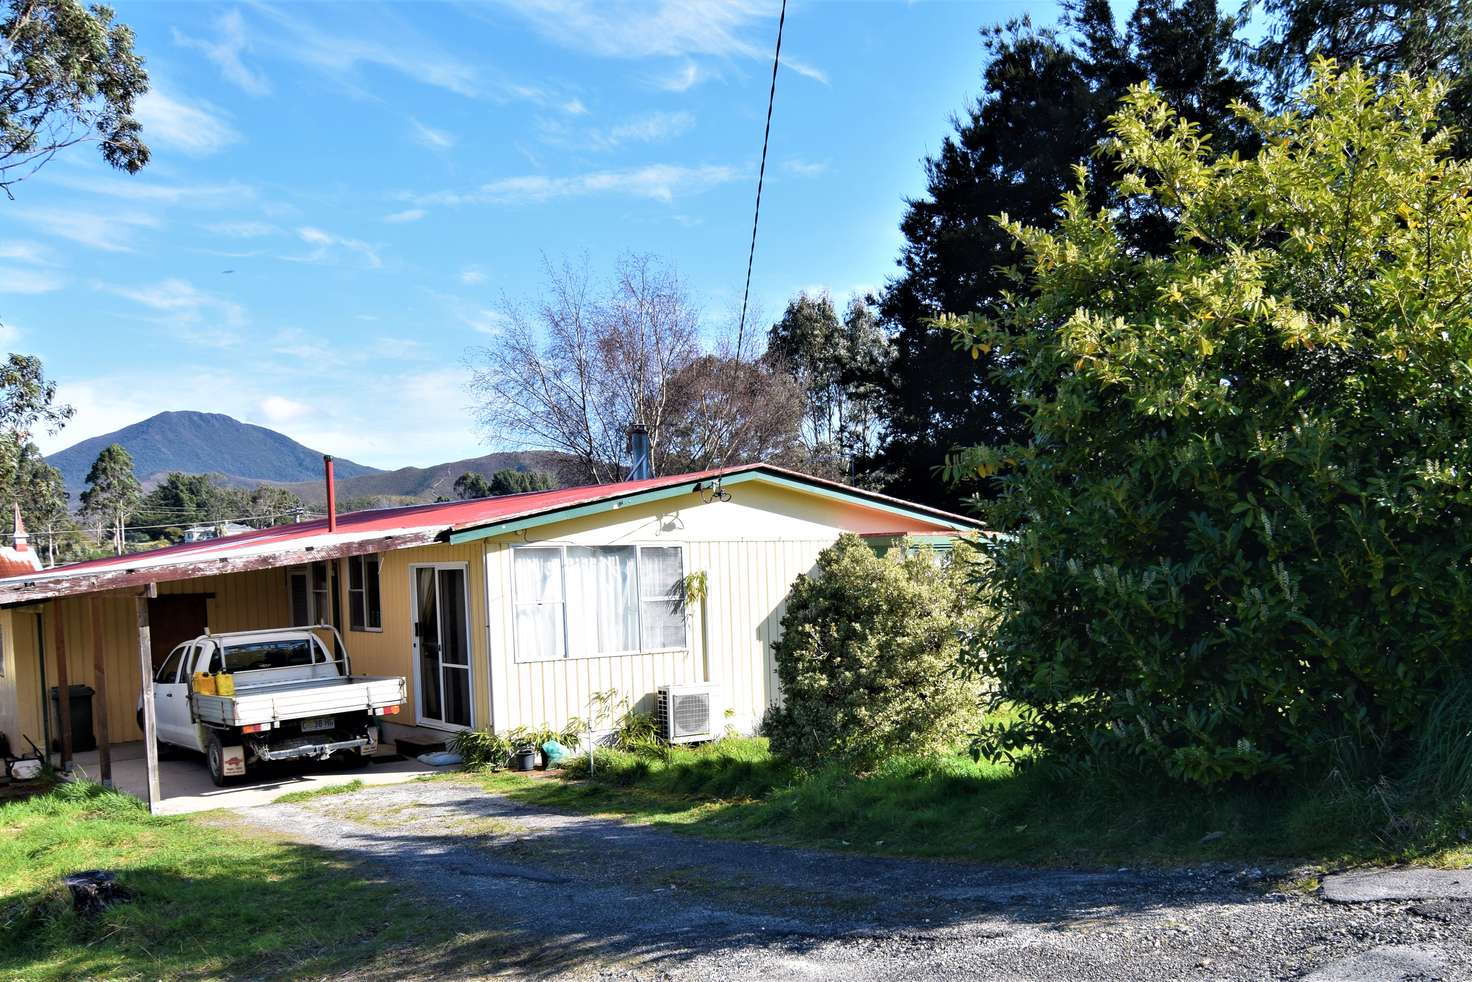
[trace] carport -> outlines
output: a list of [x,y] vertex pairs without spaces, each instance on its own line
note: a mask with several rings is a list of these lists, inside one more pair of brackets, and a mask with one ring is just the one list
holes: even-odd
[[[0,733],[7,733],[13,753],[28,750],[27,740],[41,745],[64,771],[78,765],[87,777],[139,796],[156,812],[218,807],[230,793],[268,798],[284,791],[357,779],[370,783],[397,780],[423,769],[412,759],[369,765],[363,772],[309,772],[293,778],[271,774],[251,787],[216,789],[197,760],[159,761],[152,689],[160,652],[208,630],[217,633],[320,623],[297,619],[292,589],[307,569],[319,571],[321,600],[312,607],[336,624],[345,587],[338,560],[434,543],[445,531],[443,522],[427,523],[413,508],[344,517],[341,529],[335,517],[48,569],[8,570],[0,586]],[[95,747],[74,747],[70,698],[60,698],[53,714],[50,692],[69,693],[73,685],[89,686]],[[204,623],[180,626],[174,615],[194,608]],[[17,527],[15,553],[26,554],[24,529]],[[402,675],[404,661],[397,659],[380,674]],[[155,644],[155,620],[164,641]]]

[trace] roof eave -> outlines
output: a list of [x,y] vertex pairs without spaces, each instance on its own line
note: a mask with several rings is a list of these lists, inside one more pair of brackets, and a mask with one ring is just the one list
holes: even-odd
[[804,475],[766,464],[727,469],[717,475],[627,494],[614,494],[596,500],[479,523],[451,527],[448,541],[458,544],[524,531],[533,528],[599,514],[629,506],[664,500],[696,492],[718,480],[724,487],[756,480],[796,489],[938,525],[956,532],[975,531],[981,529],[980,523],[961,516]]

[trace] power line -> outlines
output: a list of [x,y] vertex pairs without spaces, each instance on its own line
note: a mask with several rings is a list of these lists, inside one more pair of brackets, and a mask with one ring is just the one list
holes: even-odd
[[776,43],[759,172],[754,211],[753,224],[738,332],[736,356],[741,356],[747,312],[762,193],[775,95],[775,89],[780,61],[780,51],[785,21],[786,0],[782,0]]

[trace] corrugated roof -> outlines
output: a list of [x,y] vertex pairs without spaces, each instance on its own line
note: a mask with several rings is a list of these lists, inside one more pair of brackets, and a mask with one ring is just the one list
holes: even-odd
[[146,552],[81,562],[25,575],[0,579],[0,603],[14,603],[139,584],[277,566],[444,541],[497,534],[500,526],[535,518],[554,518],[561,512],[624,499],[739,477],[808,486],[812,491],[935,522],[938,529],[971,529],[979,526],[973,519],[765,464],[756,464],[645,479],[463,501],[446,502],[351,512],[338,515],[336,532],[329,532],[325,518],[162,548]]

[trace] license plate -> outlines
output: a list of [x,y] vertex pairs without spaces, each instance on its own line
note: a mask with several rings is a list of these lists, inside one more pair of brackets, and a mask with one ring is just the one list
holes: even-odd
[[300,727],[303,732],[316,732],[325,731],[333,729],[335,725],[334,717],[328,716],[326,717],[306,718],[301,721]]

